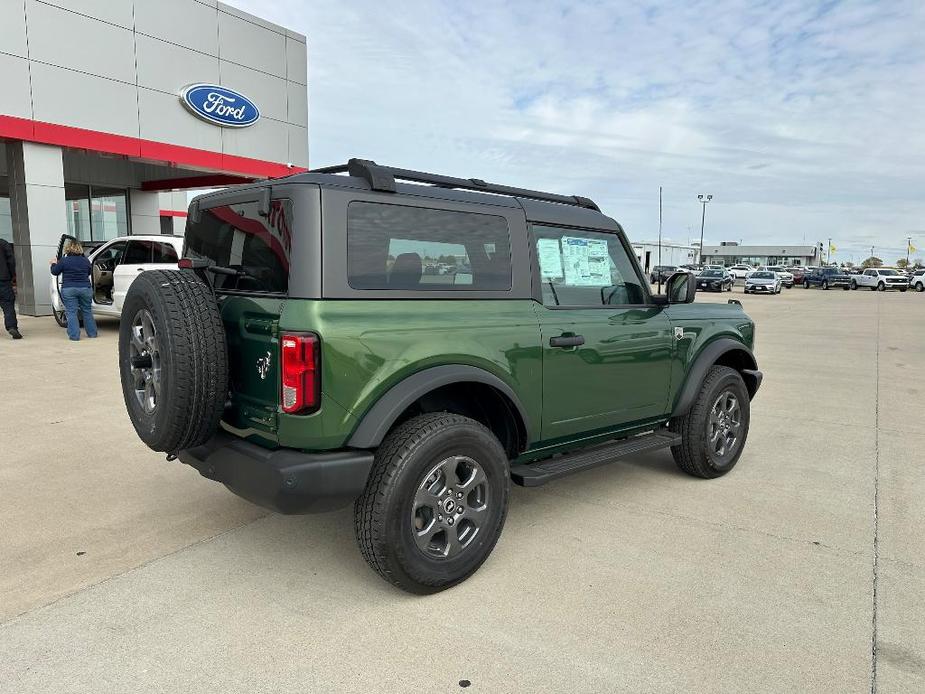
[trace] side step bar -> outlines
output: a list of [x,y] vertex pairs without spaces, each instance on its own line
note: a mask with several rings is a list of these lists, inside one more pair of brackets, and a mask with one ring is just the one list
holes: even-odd
[[558,456],[537,463],[516,465],[511,468],[511,477],[516,484],[526,487],[536,487],[562,477],[606,464],[631,455],[677,445],[681,442],[681,435],[663,429],[655,432],[620,440]]

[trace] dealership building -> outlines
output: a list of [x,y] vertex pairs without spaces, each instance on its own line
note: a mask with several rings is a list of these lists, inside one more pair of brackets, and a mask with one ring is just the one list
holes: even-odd
[[89,242],[133,234],[182,233],[186,212],[186,191],[265,179],[305,170],[308,165],[307,49],[305,36],[212,0],[0,0],[0,237],[15,244],[19,311],[33,316],[51,313],[47,260],[55,255],[63,232]]
[[740,264],[763,266],[811,266],[821,264],[822,245],[797,245],[793,246],[777,245],[741,245],[735,242],[725,242],[718,246],[704,245],[701,257],[701,263],[730,266]]

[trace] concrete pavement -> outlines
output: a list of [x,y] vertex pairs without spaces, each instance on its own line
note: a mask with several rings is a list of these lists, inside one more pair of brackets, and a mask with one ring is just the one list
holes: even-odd
[[[925,563],[922,558],[925,509],[925,421],[921,406],[925,383],[925,295],[792,289],[778,296],[743,297],[735,293],[758,323],[758,358],[766,380],[753,406],[749,444],[736,470],[716,481],[695,480],[677,472],[667,451],[640,456],[529,491],[515,487],[506,529],[492,557],[471,580],[440,595],[417,599],[392,589],[366,568],[353,541],[351,512],[302,517],[268,516],[182,465],[167,462],[138,442],[123,411],[115,358],[115,324],[104,325],[101,340],[70,344],[50,319],[23,320],[23,342],[0,341],[0,491],[0,692],[207,692],[460,691],[465,680],[478,692],[691,691],[866,691],[925,691]],[[727,301],[725,294],[698,297],[698,301]]]

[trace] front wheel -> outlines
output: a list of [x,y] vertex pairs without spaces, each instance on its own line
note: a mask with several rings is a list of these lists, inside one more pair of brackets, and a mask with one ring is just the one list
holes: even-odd
[[679,468],[688,474],[703,478],[715,478],[725,474],[733,468],[741,455],[748,434],[750,417],[750,403],[748,391],[740,374],[734,369],[723,366],[713,366],[708,372],[696,401],[687,414],[672,420],[670,429],[680,434],[683,441],[670,449]]
[[915,286],[916,291],[921,293],[921,292],[925,291],[925,286],[922,282],[918,282]]
[[824,280],[821,285],[823,290],[828,290],[829,287],[828,282]]
[[856,281],[852,279],[851,284],[851,289],[853,290],[857,290],[858,286]]
[[905,293],[907,290],[907,288],[900,288],[900,292],[903,293]]
[[882,282],[880,282],[877,286],[877,291],[884,292],[886,288],[884,283]]
[[510,475],[507,455],[495,436],[479,422],[456,414],[441,412],[424,414],[407,421],[389,433],[378,450],[366,489],[355,504],[355,532],[363,558],[382,578],[408,592],[422,594],[438,592],[461,582],[473,574],[489,556],[499,538],[506,518],[510,488]]

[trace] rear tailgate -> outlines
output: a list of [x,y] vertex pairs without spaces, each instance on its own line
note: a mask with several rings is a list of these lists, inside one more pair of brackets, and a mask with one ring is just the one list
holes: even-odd
[[246,297],[225,294],[218,297],[227,338],[229,361],[229,376],[231,407],[225,410],[224,420],[235,429],[250,430],[275,439],[280,384],[278,325],[283,302],[275,298]]
[[260,215],[261,203],[256,199],[237,202],[242,196],[238,193],[229,204],[213,205],[199,212],[198,221],[188,221],[184,253],[185,257],[204,258],[232,273],[211,274],[227,337],[229,360],[230,406],[225,409],[224,421],[245,436],[254,435],[271,442],[276,442],[280,386],[278,325],[281,312],[288,293],[291,247],[292,202],[287,199],[273,200],[268,214]]

